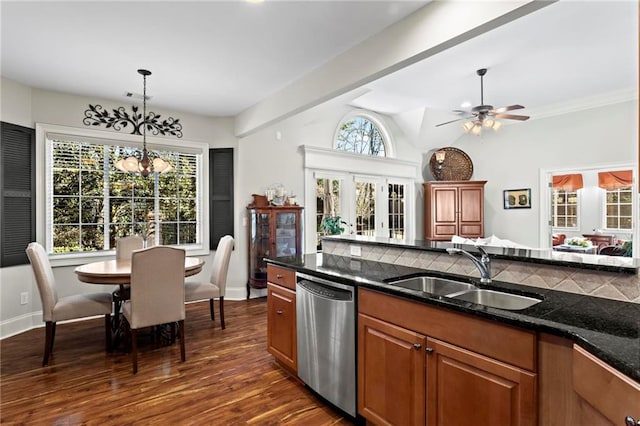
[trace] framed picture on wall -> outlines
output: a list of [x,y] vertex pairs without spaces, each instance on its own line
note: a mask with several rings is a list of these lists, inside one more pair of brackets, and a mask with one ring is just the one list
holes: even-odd
[[531,208],[531,191],[530,187],[525,189],[512,189],[503,191],[504,199],[504,209]]

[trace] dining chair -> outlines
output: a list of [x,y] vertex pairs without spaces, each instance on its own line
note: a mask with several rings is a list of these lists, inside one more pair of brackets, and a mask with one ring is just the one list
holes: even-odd
[[140,236],[135,235],[131,236],[127,236],[116,239],[116,259],[119,260],[126,259],[130,259],[133,251],[145,248],[144,247],[144,239]]
[[43,246],[36,242],[32,242],[25,249],[34,273],[42,304],[43,318],[45,325],[45,340],[43,366],[48,365],[49,358],[53,348],[57,322],[59,321],[82,318],[99,315],[104,315],[105,321],[105,334],[106,350],[111,351],[111,327],[112,295],[106,292],[102,293],[80,294],[58,298],[55,279],[47,254]]
[[[138,235],[119,237],[116,241],[116,260],[124,260],[131,259],[132,251],[143,249],[144,247],[144,239]],[[114,305],[114,311],[115,315],[119,315],[122,303],[129,298],[129,291],[128,286],[120,285],[119,288],[114,290],[112,294]],[[115,317],[116,323],[118,323],[119,318]]]
[[137,374],[138,366],[137,331],[142,328],[169,323],[173,324],[177,322],[180,342],[181,361],[185,362],[184,321],[185,317],[184,296],[185,250],[164,246],[156,246],[150,248],[134,251],[132,255],[132,261],[130,287],[130,299],[123,303],[123,315],[129,326],[131,341],[132,353],[133,373]]
[[234,238],[228,234],[220,238],[214,258],[213,267],[209,282],[185,282],[185,302],[191,302],[209,299],[211,320],[215,322],[214,301],[215,297],[219,299],[219,304],[221,328],[225,330],[224,309],[224,299],[230,258],[234,244]]

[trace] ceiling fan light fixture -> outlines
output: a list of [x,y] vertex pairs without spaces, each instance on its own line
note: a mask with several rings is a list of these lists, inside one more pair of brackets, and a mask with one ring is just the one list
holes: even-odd
[[465,122],[462,127],[465,133],[469,133],[474,127],[474,122],[470,121],[466,122]]

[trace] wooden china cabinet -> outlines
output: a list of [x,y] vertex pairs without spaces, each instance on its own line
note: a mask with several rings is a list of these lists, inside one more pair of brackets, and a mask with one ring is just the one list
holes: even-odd
[[434,181],[424,183],[424,201],[425,205],[424,218],[424,237],[428,240],[444,240],[448,241],[455,235],[467,238],[475,238],[484,237],[484,186],[487,181]]
[[302,226],[301,222],[303,207],[295,205],[272,206],[267,203],[265,198],[259,195],[254,195],[254,202],[247,206],[249,223],[248,238],[248,280],[246,286],[248,300],[251,288],[262,289],[267,287],[267,265],[263,258],[294,258],[302,255]]

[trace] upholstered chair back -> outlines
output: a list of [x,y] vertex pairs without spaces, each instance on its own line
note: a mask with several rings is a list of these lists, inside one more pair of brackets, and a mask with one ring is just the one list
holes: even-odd
[[131,327],[136,329],[153,325],[184,320],[185,316],[184,296],[185,250],[164,246],[156,246],[142,250],[134,251],[132,255],[132,268],[130,286],[131,295],[130,300],[131,315],[130,322]]
[[122,237],[116,240],[116,260],[130,259],[133,251],[145,248],[144,247],[144,240],[141,236],[136,235],[130,236]]
[[58,297],[55,286],[55,280],[48,256],[43,246],[36,242],[32,242],[27,247],[26,252],[34,272],[42,304],[43,314],[43,319],[45,322],[50,321],[54,321],[53,316],[53,309],[58,301]]
[[234,243],[233,237],[229,235],[224,235],[220,240],[215,254],[212,268],[213,268],[210,282],[218,287],[220,292],[219,296],[225,296],[226,283],[231,254],[233,249]]

